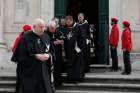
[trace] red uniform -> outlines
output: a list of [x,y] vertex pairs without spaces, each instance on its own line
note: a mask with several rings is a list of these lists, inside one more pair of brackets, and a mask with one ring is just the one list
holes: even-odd
[[109,42],[110,46],[115,47],[119,46],[118,45],[119,39],[119,30],[117,24],[114,24],[112,27],[111,33],[109,38]]
[[125,28],[122,33],[122,49],[126,49],[125,50],[130,52],[132,48],[132,44],[131,35],[131,30],[130,32],[129,28]]

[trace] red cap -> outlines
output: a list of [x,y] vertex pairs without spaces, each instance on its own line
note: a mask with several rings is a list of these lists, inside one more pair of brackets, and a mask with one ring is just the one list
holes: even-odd
[[114,22],[118,22],[118,19],[116,18],[111,18],[111,21]]
[[25,32],[31,30],[33,28],[29,25],[24,25],[23,28],[24,33]]
[[127,21],[123,21],[123,25],[127,27],[131,26],[129,25],[131,24]]

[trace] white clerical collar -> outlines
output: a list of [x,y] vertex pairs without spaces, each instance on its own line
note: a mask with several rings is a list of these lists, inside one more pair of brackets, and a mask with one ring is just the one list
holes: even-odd
[[34,29],[32,30],[34,34],[38,35],[35,31]]
[[33,28],[33,33],[36,33],[34,29]]

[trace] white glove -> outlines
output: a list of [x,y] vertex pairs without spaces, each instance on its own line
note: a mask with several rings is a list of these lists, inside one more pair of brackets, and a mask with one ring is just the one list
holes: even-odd
[[77,46],[77,42],[76,41],[75,48],[76,52],[79,53],[81,52],[81,49]]
[[86,44],[88,45],[90,42],[90,40],[86,39]]

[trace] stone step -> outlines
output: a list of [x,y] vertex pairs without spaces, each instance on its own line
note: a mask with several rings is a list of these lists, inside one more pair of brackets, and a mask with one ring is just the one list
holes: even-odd
[[82,91],[74,90],[56,90],[56,93],[140,93],[138,92],[121,92],[109,91],[100,91],[102,90],[98,91],[86,91],[80,90]]
[[[83,82],[82,83],[72,84],[67,83],[63,83],[63,86],[59,88],[61,89],[65,89],[68,90],[66,89],[79,90],[92,90],[96,89],[94,90],[98,89],[96,90],[100,89],[98,90],[103,89],[107,90],[111,90],[115,91],[113,90],[119,91],[117,90],[128,91],[140,91],[140,84],[136,84],[132,83],[134,84],[128,83],[130,84],[122,83],[122,81],[119,85],[119,83],[113,83],[101,82],[103,83],[99,82],[100,83],[96,82],[98,83],[93,83],[89,82],[91,83]],[[16,86],[16,81],[0,81],[0,88],[15,88]]]
[[140,84],[140,80],[138,79],[120,79],[114,78],[116,79],[110,78],[104,78],[106,79],[100,78],[87,78],[82,82],[91,83],[106,83],[113,84],[111,83],[120,84]]
[[97,69],[100,68],[111,68],[111,65],[102,65],[98,64],[100,65],[96,64],[91,64],[90,67],[97,68]]
[[[102,71],[106,71],[111,69],[111,65],[105,65],[95,64],[91,64],[90,67],[91,71],[97,72]],[[119,65],[118,70],[122,70],[122,67],[120,66]]]
[[[97,75],[92,73],[88,73],[87,75],[86,73],[85,80],[82,82],[91,83],[103,83],[101,82],[108,83],[114,83],[118,84],[122,83],[131,84],[131,83],[136,84],[140,84],[140,77],[139,79],[140,76],[133,75],[135,76],[131,75]],[[0,74],[0,81],[8,81],[6,82],[11,81],[16,81],[16,76],[15,75],[11,75],[3,76],[5,75],[1,76]],[[65,82],[66,80],[66,76],[68,75],[64,74],[63,73],[63,78]]]
[[[83,82],[75,84],[63,83],[63,86],[59,88],[56,88],[59,90],[56,92],[60,93],[61,90],[63,90],[65,91],[61,93],[65,93],[78,93],[79,89],[81,91],[90,91],[92,92],[82,92],[85,93],[97,93],[92,91],[100,91],[102,92],[101,93],[103,92],[101,91],[106,91],[110,91],[110,92],[111,93],[111,91],[115,92],[120,92],[118,91],[125,92],[131,92],[131,93],[135,92],[140,93],[140,75],[98,75],[91,73],[87,73],[89,74],[86,74],[85,80]],[[13,93],[11,92],[12,88],[14,90],[16,83],[16,76],[14,75],[0,75],[0,93]],[[71,90],[73,91],[70,92],[66,92],[70,90]],[[65,75],[62,76],[66,77],[66,73]],[[4,92],[1,92],[2,91]]]
[[78,90],[83,91],[81,90],[92,91],[98,90],[113,91],[117,91],[132,92],[139,92],[140,90],[140,84],[108,84],[103,82],[102,84],[96,83],[79,83],[75,84],[63,83],[63,86],[58,88],[59,89],[63,90],[61,89],[68,90]]
[[16,74],[12,74],[6,73],[4,74],[0,74],[0,81],[15,81],[16,79]]
[[[129,92],[117,91],[119,92],[115,91],[106,91],[104,90],[100,91],[102,90],[96,91],[95,90],[91,91],[79,90],[56,90],[56,93],[140,93],[138,92]],[[15,89],[13,88],[0,88],[0,93],[14,93],[15,91]]]
[[[83,82],[90,83],[104,83],[102,82],[106,83],[110,83],[121,84],[119,83],[128,84],[133,84],[131,83],[136,84],[140,84],[140,80],[139,76],[140,78],[139,74],[138,76],[128,75],[98,75],[91,73],[93,74],[89,73],[88,74],[87,73]],[[64,82],[67,82],[67,77],[66,76],[68,75],[64,74],[63,73],[63,78]]]
[[14,93],[15,92],[15,88],[0,88],[0,93]]
[[0,88],[15,88],[16,86],[16,81],[0,81]]
[[119,84],[121,83],[126,84],[133,84],[131,83],[136,84],[140,84],[140,80],[139,76],[135,76],[123,75],[99,75],[90,74],[86,75],[84,82],[93,83],[104,83],[102,82],[107,83],[112,83]]

